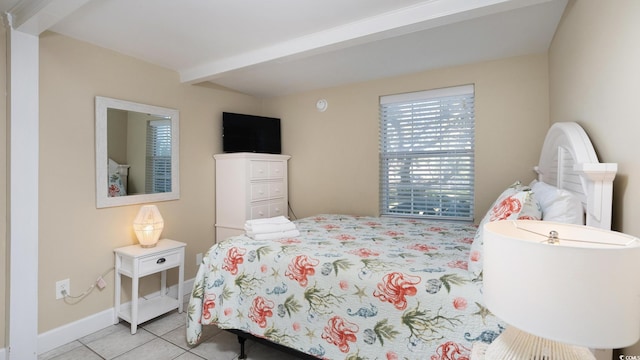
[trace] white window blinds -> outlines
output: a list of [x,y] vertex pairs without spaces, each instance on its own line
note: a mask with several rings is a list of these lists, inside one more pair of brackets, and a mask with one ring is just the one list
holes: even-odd
[[474,85],[455,87],[380,97],[380,203],[382,215],[443,218],[448,219],[472,220],[474,201]]
[[170,192],[172,187],[171,180],[171,120],[152,120],[147,123],[146,156],[145,192],[149,193]]

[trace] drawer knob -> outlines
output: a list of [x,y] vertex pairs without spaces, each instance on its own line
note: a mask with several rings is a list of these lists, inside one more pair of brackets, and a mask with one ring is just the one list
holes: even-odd
[[166,260],[165,258],[159,258],[156,262],[157,264],[161,264],[167,261]]

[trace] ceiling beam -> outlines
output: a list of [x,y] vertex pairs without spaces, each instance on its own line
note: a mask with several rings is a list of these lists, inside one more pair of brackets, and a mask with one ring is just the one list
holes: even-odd
[[8,12],[11,18],[11,27],[15,30],[36,36],[47,30],[59,21],[70,14],[91,0],[21,0],[13,7]]
[[454,0],[431,0],[390,12],[279,43],[219,60],[205,63],[186,69],[179,70],[181,82],[196,83],[213,80],[224,74],[258,65],[276,61],[283,62],[328,52],[347,47],[407,34],[475,18],[552,1],[554,0]]

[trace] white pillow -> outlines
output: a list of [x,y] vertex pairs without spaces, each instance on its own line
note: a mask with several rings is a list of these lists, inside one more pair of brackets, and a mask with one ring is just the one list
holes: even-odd
[[540,181],[534,180],[530,185],[542,209],[542,219],[545,221],[551,221],[583,225],[585,223],[584,216],[584,209],[580,200],[574,195],[568,191],[548,184]]

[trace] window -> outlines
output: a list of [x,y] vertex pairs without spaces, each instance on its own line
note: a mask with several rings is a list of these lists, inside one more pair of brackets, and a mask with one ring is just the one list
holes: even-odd
[[171,180],[171,119],[153,120],[147,122],[146,154],[145,185],[146,193],[155,193],[170,192],[172,187]]
[[386,215],[465,220],[473,220],[474,192],[474,85],[455,87],[380,97],[380,203],[382,215]]

